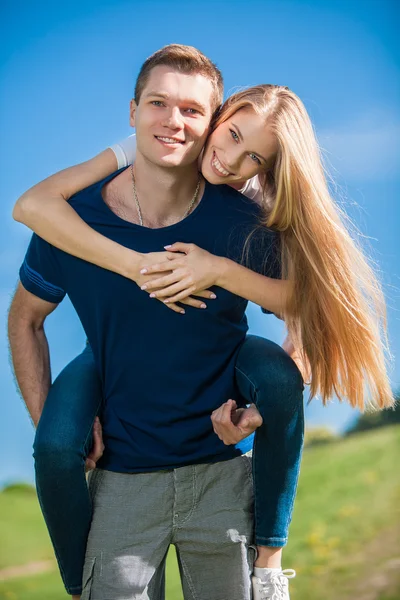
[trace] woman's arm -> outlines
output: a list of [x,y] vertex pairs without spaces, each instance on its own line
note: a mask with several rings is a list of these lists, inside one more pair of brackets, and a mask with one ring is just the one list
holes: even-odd
[[278,315],[284,314],[291,288],[291,282],[267,277],[259,274],[229,259],[213,255],[193,244],[177,243],[166,247],[167,251],[184,253],[174,260],[144,268],[141,272],[148,275],[168,271],[173,271],[168,275],[157,278],[146,284],[141,288],[149,291],[156,288],[164,288],[153,292],[155,298],[163,299],[166,303],[178,301],[187,294],[196,295],[197,290],[208,289],[215,285],[221,287],[258,305]]
[[[83,221],[67,201],[74,194],[103,179],[117,169],[117,159],[114,150],[107,149],[93,159],[62,171],[50,177],[31,188],[18,199],[13,211],[14,219],[23,223],[52,245],[70,254],[131,279],[140,286],[154,278],[141,274],[140,271],[145,262],[149,264],[175,258],[174,254],[166,252],[156,252],[144,254],[136,252],[117,243],[98,233]],[[194,298],[185,297],[181,303],[196,308],[205,308],[204,302]],[[184,309],[174,303],[169,303],[167,307],[176,312],[184,313]],[[211,292],[202,289],[201,298],[212,299]],[[134,148],[130,141],[130,148],[127,160],[132,158]]]
[[[177,243],[166,248],[171,252],[178,251],[184,254],[173,260],[144,267],[141,272],[150,275],[157,274],[161,276],[142,286],[146,291],[151,292],[153,296],[166,303],[179,301],[181,297],[189,293],[195,296],[198,289],[205,287],[219,286],[261,306],[278,316],[283,315],[291,289],[291,282],[271,278],[258,274],[228,259],[216,256],[192,244]],[[296,364],[305,382],[309,383],[311,376],[310,366],[306,356],[296,349],[288,334],[282,346]],[[167,270],[170,274],[162,275]]]
[[139,268],[142,255],[126,248],[101,235],[84,222],[67,201],[71,196],[114,172],[117,168],[117,161],[114,153],[111,149],[107,149],[90,160],[75,166],[66,169],[48,178],[31,188],[18,199],[13,211],[13,218],[27,226],[44,239],[61,250],[124,276],[132,278],[132,274]]
[[[291,282],[267,277],[254,272],[229,259],[216,256],[192,244],[177,243],[166,247],[170,252],[179,252],[184,253],[177,258],[164,263],[157,263],[143,268],[140,273],[156,276],[151,282],[145,283],[142,287],[154,297],[166,303],[175,303],[188,294],[196,296],[197,291],[205,287],[219,286],[261,306],[280,317],[284,314],[289,295],[292,291]],[[296,364],[305,382],[309,383],[311,376],[310,367],[306,356],[296,349],[288,334],[282,346]],[[170,273],[164,276],[165,271]]]
[[218,271],[217,285],[260,306],[265,309],[279,316],[284,313],[292,286],[291,281],[271,278],[257,273],[227,258],[220,258],[220,264]]

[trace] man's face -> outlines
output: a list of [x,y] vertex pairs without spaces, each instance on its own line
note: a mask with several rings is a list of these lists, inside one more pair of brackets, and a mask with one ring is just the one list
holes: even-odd
[[202,75],[189,75],[178,72],[167,66],[157,66],[152,69],[147,83],[142,92],[138,106],[133,99],[131,105],[131,125],[136,128],[137,142],[137,153],[142,155],[150,162],[156,165],[167,167],[181,167],[189,165],[196,161],[202,149],[208,134],[212,111],[212,101],[213,87],[211,81]]

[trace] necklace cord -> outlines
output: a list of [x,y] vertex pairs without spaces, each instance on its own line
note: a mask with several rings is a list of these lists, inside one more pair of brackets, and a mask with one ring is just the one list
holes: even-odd
[[[131,163],[130,169],[132,181],[132,185],[133,195],[138,215],[139,221],[140,226],[143,226],[143,218],[138,197],[133,169],[133,165]],[[200,188],[201,178],[200,173],[197,184],[197,185],[193,196],[186,211],[180,220],[182,220],[188,216],[193,208],[194,205],[197,200]]]

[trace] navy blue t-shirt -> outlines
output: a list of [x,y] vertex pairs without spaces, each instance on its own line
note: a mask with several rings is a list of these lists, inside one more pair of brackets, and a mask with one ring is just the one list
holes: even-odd
[[[248,328],[245,313],[247,301],[221,288],[214,288],[218,298],[208,302],[206,311],[185,306],[186,315],[176,314],[128,279],[63,252],[34,235],[20,271],[21,282],[28,291],[49,302],[59,303],[67,293],[82,323],[91,346],[103,386],[104,408],[102,417],[105,451],[97,466],[119,472],[138,472],[160,470],[192,464],[227,460],[241,453],[241,449],[224,445],[213,431],[210,418],[212,412],[229,398],[240,399],[235,384],[234,370],[236,358]],[[177,224],[157,229],[151,229],[127,222],[113,213],[103,200],[102,187],[117,173],[71,197],[70,205],[95,230],[124,246],[143,253],[163,250],[165,245],[178,241],[196,244],[214,254],[227,257],[273,277],[279,277],[279,239],[277,234],[262,228],[255,229],[259,222],[259,207],[230,187],[206,185],[202,200],[191,214]]]

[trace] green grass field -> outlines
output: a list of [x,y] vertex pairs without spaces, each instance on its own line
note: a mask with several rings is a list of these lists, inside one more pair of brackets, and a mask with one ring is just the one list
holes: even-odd
[[[361,434],[322,446],[311,447],[305,451],[294,517],[290,533],[290,541],[284,555],[284,567],[297,569],[297,578],[291,582],[291,600],[400,600],[400,443],[400,426],[393,426]],[[34,492],[28,488],[14,488],[0,493],[0,569],[52,559],[52,551]],[[0,598],[11,600],[65,600],[69,597],[64,593],[55,564],[51,571],[35,575],[10,578],[0,582]],[[179,577],[173,550],[168,558],[167,581],[167,600],[182,600]]]

